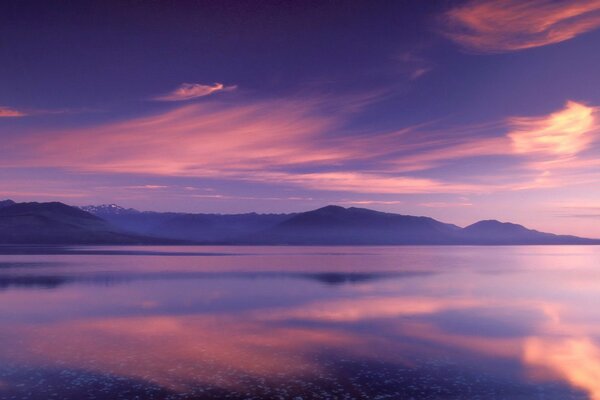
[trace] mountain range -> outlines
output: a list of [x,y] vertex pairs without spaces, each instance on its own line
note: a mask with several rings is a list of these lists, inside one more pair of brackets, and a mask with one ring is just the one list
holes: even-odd
[[176,243],[176,241],[168,239],[158,239],[154,237],[147,237],[118,229],[102,218],[77,208],[57,202],[41,203],[34,202],[24,203],[16,203],[10,200],[0,201],[0,244],[143,244]]
[[252,245],[543,245],[566,244],[600,244],[600,240],[540,232],[526,228],[520,225],[492,220],[481,221],[463,228],[427,217],[396,214],[352,207],[348,208],[332,205],[306,212],[285,214],[201,214],[166,212],[145,212],[112,204],[96,206],[75,207],[56,202],[46,203],[16,203],[10,200],[0,201],[0,244],[193,244]]

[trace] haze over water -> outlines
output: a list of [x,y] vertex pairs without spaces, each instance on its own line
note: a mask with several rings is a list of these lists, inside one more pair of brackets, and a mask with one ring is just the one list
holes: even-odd
[[126,398],[155,399],[229,398],[342,399],[600,399],[600,271],[600,249],[595,246],[526,246],[518,247],[144,247],[1,248],[0,261],[0,399],[103,399]]

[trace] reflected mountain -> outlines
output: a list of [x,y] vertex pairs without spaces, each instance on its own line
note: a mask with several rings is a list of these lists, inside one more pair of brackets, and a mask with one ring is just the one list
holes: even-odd
[[53,289],[70,282],[75,281],[71,277],[52,275],[46,276],[24,275],[22,276],[0,276],[0,290],[11,288],[34,288]]
[[87,247],[56,245],[57,246],[33,245],[0,245],[0,255],[102,255],[143,256],[181,256],[185,257],[194,256],[202,257],[213,256],[225,256],[248,255],[243,253],[220,252],[210,251],[169,251],[155,250],[150,247],[141,246],[137,247],[136,246],[116,248],[112,247],[97,247],[93,246]]
[[[596,267],[600,254],[597,247],[414,247],[362,248],[306,248],[258,247],[247,256],[225,257],[173,257],[37,255],[7,256],[3,262],[11,266],[0,272],[5,290],[0,290],[0,398],[59,399],[78,400],[92,392],[96,399],[132,398],[149,399],[293,398],[314,399],[330,398],[397,399],[509,399],[584,400],[600,398],[600,342],[597,304],[600,284]],[[507,268],[504,275],[492,275],[482,272]],[[52,269],[38,267],[43,260],[54,264]]]
[[343,273],[325,272],[321,273],[283,272],[225,272],[221,273],[199,272],[188,273],[184,272],[164,272],[148,274],[118,273],[72,274],[37,275],[33,274],[20,275],[14,274],[0,275],[0,290],[11,288],[20,288],[53,289],[68,284],[82,284],[108,286],[132,283],[138,281],[198,280],[303,280],[314,281],[329,286],[353,285],[386,279],[395,279],[408,278],[429,275],[436,272],[416,271],[408,271],[404,272],[376,273]]

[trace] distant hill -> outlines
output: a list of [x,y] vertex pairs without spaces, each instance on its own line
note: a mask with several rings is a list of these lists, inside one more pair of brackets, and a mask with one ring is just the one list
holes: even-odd
[[260,232],[290,218],[291,214],[265,214],[250,213],[246,214],[234,214],[230,215],[208,214],[182,214],[176,215],[160,223],[152,232],[155,235],[161,234],[180,239],[185,239],[203,242],[211,242],[220,243],[230,241],[237,242],[242,237]]
[[287,214],[260,214],[254,213],[225,215],[221,214],[199,214],[164,212],[145,212],[113,205],[83,207],[121,231],[127,231],[139,235],[185,240],[206,244],[288,245],[501,245],[566,244],[600,244],[599,240],[552,234],[528,229],[520,225],[492,220],[481,221],[464,228],[441,222],[429,217],[402,215],[352,207],[348,208],[332,205],[306,212]]
[[462,229],[455,225],[444,223],[428,217],[419,217],[380,212],[362,208],[345,208],[337,206],[328,206],[319,209],[298,214],[270,229],[245,239],[250,243],[314,245],[323,244],[374,245],[525,245],[562,244],[600,244],[600,240],[581,238],[573,236],[557,235],[528,229],[520,225],[492,220],[481,221]]
[[[35,202],[27,203],[13,203],[0,207],[0,244],[147,244],[160,242],[155,239],[129,233],[121,232],[106,221],[76,207],[72,207],[59,202],[39,203]],[[175,242],[170,239],[162,242]]]
[[275,225],[291,217],[296,214],[259,214],[255,213],[235,214],[201,214],[166,212],[144,212],[129,208],[124,208],[114,204],[80,207],[82,209],[102,218],[121,230],[154,237],[165,237],[182,240],[188,240],[209,243],[220,243],[226,241],[233,241],[240,237],[262,231]]
[[471,244],[521,245],[526,244],[600,244],[600,240],[581,238],[574,236],[551,234],[528,229],[521,225],[510,223],[505,223],[494,220],[484,220],[468,226],[461,230],[461,241]]
[[440,222],[428,217],[419,217],[380,212],[362,208],[345,208],[338,206],[327,206],[319,209],[298,214],[259,234],[245,239],[250,243],[297,244],[358,244],[362,245],[371,244],[451,244],[461,228],[457,226]]

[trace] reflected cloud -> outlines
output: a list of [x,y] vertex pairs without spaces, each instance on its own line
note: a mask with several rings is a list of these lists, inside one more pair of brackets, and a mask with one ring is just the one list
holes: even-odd
[[444,30],[445,35],[469,51],[480,53],[500,53],[528,49],[563,42],[600,27],[600,1],[596,0],[557,1],[547,0],[520,1],[516,0],[496,1],[492,0],[470,0],[444,14],[445,25]]
[[538,367],[543,371],[548,371],[568,380],[573,386],[581,388],[588,392],[592,400],[600,400],[600,347],[588,338],[582,337],[570,337],[563,339],[531,338],[525,342],[524,351],[524,361]]
[[[318,348],[339,349],[356,345],[358,339],[350,334],[299,328],[266,326],[235,318],[210,316],[204,317],[193,316],[181,317],[154,316],[143,318],[103,319],[50,325],[23,336],[22,340],[28,344],[27,356],[42,364],[49,359],[61,358],[71,368],[88,369],[133,378],[139,378],[176,391],[185,391],[199,384],[210,384],[225,388],[243,388],[245,375],[255,378],[278,377],[282,379],[291,379],[308,374],[319,374],[323,367],[309,356]],[[41,340],[44,336],[54,340]],[[73,337],[72,332],[79,333]]]
[[[466,351],[477,357],[518,359],[522,349],[520,337],[503,338],[454,333],[441,329],[429,319],[441,311],[451,309],[467,309],[482,302],[467,300],[448,301],[432,298],[403,298],[371,299],[367,297],[346,302],[324,302],[322,311],[308,307],[308,313],[299,314],[294,310],[280,317],[302,317],[320,321],[361,323],[371,321],[375,318],[386,318],[388,323],[376,325],[377,335],[347,326],[287,323],[269,309],[249,314],[188,315],[180,316],[153,315],[148,317],[100,318],[69,321],[44,325],[33,330],[21,331],[18,326],[9,326],[3,333],[20,340],[19,352],[7,358],[11,361],[26,360],[30,364],[43,366],[50,360],[60,359],[64,367],[121,376],[130,379],[140,379],[180,393],[186,392],[199,385],[211,385],[230,390],[244,390],[250,379],[262,381],[263,386],[282,380],[289,382],[298,379],[311,382],[342,367],[343,363],[332,361],[337,357],[354,360],[369,373],[375,373],[371,363],[389,363],[404,378],[424,367],[412,360],[412,353],[436,359],[452,355],[461,361]],[[416,315],[430,316],[426,319],[402,318]],[[333,354],[338,354],[329,362],[324,362]],[[0,355],[7,359],[6,348]]]
[[406,297],[366,297],[359,299],[340,300],[303,305],[301,308],[275,312],[268,316],[273,319],[286,319],[290,318],[332,322],[354,322],[371,319],[388,318],[426,314],[431,314],[445,310],[456,308],[466,308],[480,305],[480,302],[469,299],[456,299],[442,300],[433,298],[419,297],[412,298]]
[[[320,393],[314,388],[324,381],[341,385],[342,390],[364,389],[384,373],[388,395],[414,382],[415,387],[437,385],[443,390],[456,390],[454,380],[483,382],[480,393],[527,393],[524,398],[545,386],[554,398],[565,398],[581,389],[596,397],[599,353],[595,338],[599,333],[593,312],[579,306],[597,291],[597,285],[585,285],[597,275],[589,261],[596,254],[592,248],[537,248],[495,249],[487,255],[500,263],[493,268],[514,264],[517,269],[490,276],[485,253],[470,248],[414,250],[371,249],[368,253],[333,253],[346,271],[311,269],[306,265],[321,265],[332,249],[309,251],[295,264],[290,261],[299,250],[252,251],[261,257],[234,258],[221,265],[222,257],[199,258],[92,258],[77,267],[69,264],[68,275],[90,280],[99,263],[106,277],[119,266],[126,277],[153,281],[125,286],[106,284],[96,287],[61,286],[56,290],[2,291],[2,321],[0,355],[1,362],[27,366],[37,372],[60,360],[61,369],[116,377],[148,383],[182,395],[195,389],[218,388],[234,391],[273,390],[282,384],[298,393]],[[391,262],[390,273],[353,269],[373,263],[381,268],[385,259]],[[453,395],[457,398],[474,391],[469,383]],[[487,265],[483,269],[461,265],[467,260]],[[201,285],[191,279],[216,279]],[[9,267],[5,273],[19,273],[19,267]],[[448,252],[459,256],[450,264]],[[530,266],[532,253],[539,265]],[[267,266],[267,270],[255,270],[254,265]],[[246,270],[231,270],[245,264]],[[169,281],[182,278],[186,283]],[[411,269],[398,268],[406,263]],[[283,257],[265,258],[274,254]]]

